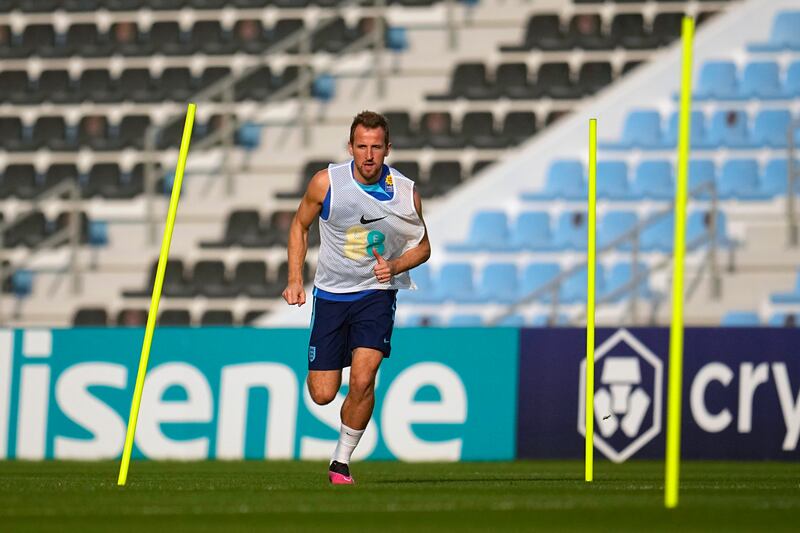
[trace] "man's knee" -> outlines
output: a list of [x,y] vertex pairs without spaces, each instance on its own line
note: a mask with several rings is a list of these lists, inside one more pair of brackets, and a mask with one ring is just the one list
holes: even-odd
[[349,394],[362,398],[367,397],[374,393],[374,384],[375,378],[371,375],[361,375],[351,374],[349,386]]
[[318,382],[308,378],[307,383],[310,396],[315,403],[319,405],[324,405],[328,404],[334,400],[338,391],[338,385],[334,387],[333,384],[325,382]]

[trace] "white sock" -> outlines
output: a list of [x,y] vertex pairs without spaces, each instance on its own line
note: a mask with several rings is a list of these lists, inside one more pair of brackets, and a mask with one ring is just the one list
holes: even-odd
[[355,430],[341,423],[340,433],[336,448],[332,457],[332,461],[336,461],[342,463],[349,464],[351,456],[365,430]]

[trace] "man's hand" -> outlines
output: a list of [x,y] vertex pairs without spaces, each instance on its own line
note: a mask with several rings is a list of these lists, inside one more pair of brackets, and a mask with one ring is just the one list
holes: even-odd
[[302,282],[289,282],[282,294],[283,297],[289,305],[296,305],[299,307],[305,303],[306,299],[305,291]]
[[372,247],[372,252],[375,257],[377,262],[373,270],[377,280],[381,283],[389,283],[394,274],[393,269],[393,265],[391,261],[387,261],[378,253],[376,248]]

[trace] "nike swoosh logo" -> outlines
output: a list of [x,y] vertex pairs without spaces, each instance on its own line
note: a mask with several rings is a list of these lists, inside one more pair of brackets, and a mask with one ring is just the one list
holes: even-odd
[[360,223],[363,224],[367,224],[384,219],[389,215],[381,217],[372,219],[367,219],[363,214],[360,219]]
[[386,345],[387,344],[391,342],[385,338],[384,337],[383,341]]

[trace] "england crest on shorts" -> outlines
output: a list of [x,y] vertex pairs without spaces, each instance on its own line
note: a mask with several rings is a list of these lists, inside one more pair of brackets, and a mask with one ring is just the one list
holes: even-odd
[[316,356],[316,347],[314,346],[309,346],[308,354],[308,358],[309,362],[313,362],[315,360]]
[[[661,360],[627,330],[620,329],[599,346],[595,353],[595,385],[594,400],[595,421],[594,446],[613,462],[623,462],[632,456],[661,432],[663,367]],[[585,380],[586,358],[580,363],[578,430],[585,438]]]

